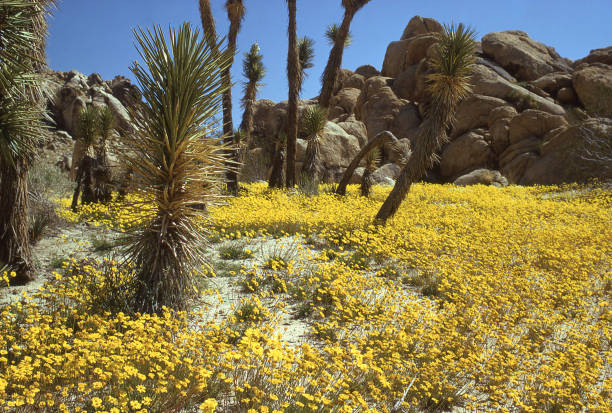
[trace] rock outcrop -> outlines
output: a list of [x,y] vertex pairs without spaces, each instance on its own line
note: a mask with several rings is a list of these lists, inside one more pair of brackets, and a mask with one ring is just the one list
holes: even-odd
[[[608,125],[612,116],[612,47],[594,50],[586,57],[575,62],[563,58],[553,48],[536,41],[520,30],[486,34],[477,48],[476,63],[471,77],[472,94],[457,106],[455,125],[448,132],[450,141],[440,152],[440,165],[425,179],[439,182],[478,183],[494,185],[543,183],[551,184],[595,178],[606,179],[610,168],[592,168],[597,162],[586,155],[594,153],[587,138],[580,140],[581,136],[599,137],[603,148],[609,148],[612,129]],[[443,30],[442,25],[433,19],[416,16],[409,21],[400,38],[389,44],[380,71],[372,65],[361,66],[353,72],[344,68],[338,77],[328,117],[338,128],[328,125],[322,144],[321,168],[330,172],[326,175],[329,179],[351,161],[350,156],[382,130],[390,130],[408,150],[413,142],[431,99],[427,87],[427,76],[431,71],[429,63],[438,34]],[[262,100],[256,104],[253,147],[260,147],[271,153],[274,138],[283,127],[287,104]],[[406,158],[387,144],[382,149],[382,165],[374,175],[378,182],[392,183]],[[311,100],[300,102],[300,109],[318,102]]]

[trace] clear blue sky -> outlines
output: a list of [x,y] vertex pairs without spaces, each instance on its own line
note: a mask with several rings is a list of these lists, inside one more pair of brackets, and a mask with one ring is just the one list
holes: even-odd
[[[343,67],[353,70],[364,64],[371,64],[380,70],[388,43],[399,39],[408,21],[415,15],[434,18],[443,23],[466,23],[476,30],[479,38],[490,32],[517,29],[525,31],[534,39],[554,47],[562,56],[575,60],[588,54],[589,50],[612,45],[612,2],[608,0],[521,0],[507,1],[463,0],[418,1],[398,0],[373,0],[355,16],[352,24],[353,44],[344,52]],[[131,29],[137,26],[148,27],[156,24],[177,26],[186,20],[200,28],[198,0],[59,0],[59,7],[50,23],[50,35],[47,48],[49,65],[53,70],[66,71],[74,69],[86,74],[97,72],[105,79],[111,79],[118,74],[133,78],[129,69],[131,62],[138,58]],[[287,45],[287,9],[285,0],[244,0],[246,14],[238,40],[238,52],[233,70],[234,124],[238,125],[241,114],[239,106],[242,55],[255,40],[259,43],[268,72],[258,97],[278,101],[287,99],[287,82],[285,72]],[[321,75],[331,48],[322,36],[328,24],[341,22],[342,15],[341,0],[298,0],[298,36],[307,35],[315,40],[315,65],[304,85],[303,98],[318,96]],[[227,34],[228,23],[224,8],[225,0],[211,0],[219,35]]]

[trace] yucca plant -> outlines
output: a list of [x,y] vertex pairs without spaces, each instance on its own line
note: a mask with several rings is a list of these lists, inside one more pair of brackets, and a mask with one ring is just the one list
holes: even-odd
[[306,135],[307,145],[304,163],[302,167],[302,174],[305,178],[316,181],[317,177],[316,163],[320,149],[320,138],[322,137],[327,120],[327,110],[319,106],[309,106],[302,115],[301,124],[301,132]]
[[436,153],[447,140],[446,132],[452,125],[457,104],[471,92],[470,77],[475,60],[475,48],[474,31],[462,24],[457,25],[445,26],[443,31],[439,36],[434,55],[429,64],[433,72],[428,77],[427,87],[432,99],[427,109],[425,118],[420,126],[415,140],[412,154],[403,168],[394,187],[377,214],[375,219],[377,223],[385,223],[388,218],[395,214],[410,188],[411,184],[421,178],[439,160]]
[[47,31],[46,17],[54,3],[52,0],[0,0],[0,8],[2,16],[0,20],[0,261],[6,264],[17,274],[14,282],[18,284],[26,283],[33,278],[28,230],[28,199],[27,176],[30,167],[35,158],[37,144],[44,133],[44,126],[42,122],[45,112],[43,98],[47,93],[44,80],[39,71],[45,66],[45,39]]
[[136,29],[134,33],[144,67],[136,62],[131,68],[143,93],[144,102],[133,111],[135,133],[126,139],[125,160],[133,172],[133,180],[144,200],[141,213],[146,217],[144,225],[137,226],[126,235],[126,262],[134,266],[139,286],[136,295],[137,311],[152,313],[161,311],[163,306],[178,309],[185,308],[192,285],[190,271],[203,260],[205,242],[202,226],[207,208],[218,199],[227,168],[225,152],[227,148],[217,140],[208,137],[214,129],[215,116],[219,111],[225,86],[222,75],[230,67],[231,55],[218,44],[211,48],[209,40],[200,39],[198,31],[185,22],[178,30],[170,29],[168,41],[158,25],[151,30]]
[[[340,26],[337,24],[329,24],[325,32],[325,37],[328,41],[331,46],[335,45],[335,43],[339,35],[340,30]],[[350,46],[352,42],[352,35],[349,30],[346,36],[344,43],[345,48]]]
[[361,183],[361,196],[369,197],[371,188],[374,182],[374,179],[372,175],[377,168],[380,163],[381,159],[381,153],[379,148],[375,148],[367,154],[364,159],[365,163],[364,174],[363,172]]
[[[261,81],[265,75],[266,71],[262,61],[263,57],[261,53],[258,44],[254,43],[247,54],[246,52],[242,63],[243,75],[247,80],[244,83],[242,105],[244,111],[240,128],[244,133],[247,141],[249,141],[251,132],[253,128],[253,108],[257,95],[258,88],[262,86]],[[237,143],[237,138],[234,134],[236,143]]]

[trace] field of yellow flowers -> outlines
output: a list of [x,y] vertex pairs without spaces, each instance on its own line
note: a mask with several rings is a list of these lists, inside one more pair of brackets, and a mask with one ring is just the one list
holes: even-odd
[[[375,187],[371,198],[358,197],[356,187],[340,198],[321,188],[321,195],[307,196],[298,192],[269,191],[264,185],[251,184],[245,194],[212,211],[210,226],[211,250],[224,242],[240,241],[245,257],[252,255],[249,245],[262,238],[299,239],[293,252],[248,261],[229,276],[245,293],[241,306],[224,318],[211,317],[203,305],[190,312],[135,316],[104,310],[111,299],[121,304],[122,292],[130,287],[130,271],[109,258],[82,262],[65,261],[63,269],[37,294],[0,309],[0,410],[22,412],[174,412],[359,412],[482,411],[537,412],[612,412],[612,191],[595,187],[463,187],[422,184],[414,186],[397,215],[384,226],[372,226],[372,219],[390,189]],[[72,214],[65,199],[61,215],[69,221],[88,221],[121,231],[140,219],[127,204],[88,207]],[[281,313],[309,324],[308,340],[299,346],[287,343],[278,324]],[[197,298],[209,303],[219,293],[206,286],[206,278],[220,276],[212,265],[193,275],[203,280]],[[0,282],[10,282],[10,274],[1,274]]]

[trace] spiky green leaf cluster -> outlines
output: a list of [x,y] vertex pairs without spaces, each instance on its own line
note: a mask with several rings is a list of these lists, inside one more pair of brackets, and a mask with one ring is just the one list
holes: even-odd
[[312,68],[314,65],[314,40],[308,37],[304,36],[304,37],[299,38],[297,43],[298,55],[299,68],[298,73],[298,93],[300,93],[303,86],[303,82],[307,76],[306,70]]
[[365,166],[365,168],[371,172],[375,171],[376,170],[382,159],[382,154],[379,148],[377,147],[368,152],[364,158]]
[[257,43],[253,43],[248,53],[245,53],[242,65],[243,75],[247,80],[244,84],[253,83],[258,84],[262,80],[265,75],[266,71],[262,61],[264,56],[260,53],[260,49]]
[[146,204],[141,210],[147,214],[146,224],[136,228],[128,235],[126,252],[128,259],[138,270],[141,287],[138,294],[142,311],[157,312],[164,306],[182,308],[185,304],[185,295],[190,289],[191,281],[188,273],[192,267],[202,261],[204,240],[198,223],[204,218],[207,207],[217,202],[227,168],[226,147],[209,137],[214,130],[215,115],[219,113],[224,85],[221,74],[229,67],[231,54],[221,50],[221,46],[211,47],[208,42],[199,38],[199,32],[186,23],[177,30],[170,29],[168,39],[157,25],[151,30],[135,30],[135,37],[144,66],[136,62],[131,68],[142,90],[144,102],[132,112],[136,131],[127,140],[125,159],[134,172],[135,184],[141,191]]
[[300,129],[302,133],[306,135],[308,140],[318,140],[323,133],[327,120],[327,110],[321,106],[315,105],[307,107],[302,115]]
[[[327,39],[329,44],[333,46],[335,44],[340,28],[338,24],[332,24],[327,27],[325,34],[326,39]],[[349,31],[345,40],[344,45],[345,48],[351,45],[352,41],[352,35]]]
[[112,111],[109,106],[105,106],[99,109],[98,116],[98,128],[101,135],[104,139],[109,139],[110,135],[115,127],[116,121],[115,117]]
[[0,0],[1,17],[0,22],[0,167],[4,168],[8,167],[15,168],[22,162],[29,163],[34,159],[36,143],[41,137],[43,126],[41,120],[44,116],[44,107],[40,104],[47,93],[45,79],[36,71],[45,65],[44,44],[47,28],[45,17],[54,2],[50,0]]
[[434,73],[428,75],[428,88],[434,99],[449,100],[459,100],[468,95],[471,91],[469,80],[475,60],[475,31],[462,24],[456,25],[445,25],[443,32],[439,34],[434,54],[429,64]]
[[77,139],[81,139],[87,146],[94,144],[99,134],[100,129],[99,116],[99,112],[98,108],[88,104],[86,107],[82,109],[77,120],[77,124],[76,135]]

